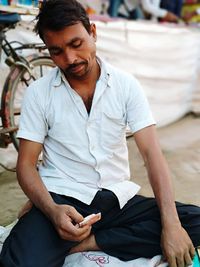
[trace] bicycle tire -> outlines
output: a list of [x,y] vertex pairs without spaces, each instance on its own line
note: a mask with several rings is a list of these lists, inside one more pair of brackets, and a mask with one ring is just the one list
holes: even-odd
[[[18,124],[22,99],[25,91],[28,85],[34,80],[25,68],[16,66],[12,67],[10,72],[6,79],[2,92],[1,105],[2,117],[1,115],[2,123],[3,127],[7,128],[12,127],[18,127]],[[35,79],[41,77],[45,74],[51,69],[55,66],[53,62],[49,56],[35,54],[27,57],[27,59],[33,67],[31,72]],[[16,136],[18,131],[10,132],[11,140],[17,151],[19,146],[19,142]]]

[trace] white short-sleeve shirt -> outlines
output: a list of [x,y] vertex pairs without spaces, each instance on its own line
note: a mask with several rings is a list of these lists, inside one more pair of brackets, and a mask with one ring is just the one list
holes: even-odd
[[99,59],[101,70],[101,74],[96,86],[90,114],[88,114],[82,99],[70,86],[58,68],[53,69],[49,74],[34,82],[30,85],[26,91],[22,107],[18,137],[44,144],[43,145],[43,161],[39,168],[39,173],[48,191],[76,198],[85,203],[90,204],[98,190],[104,188],[113,191],[118,198],[121,208],[139,191],[140,186],[130,180],[130,175],[127,146],[126,141],[126,128],[128,124],[133,133],[146,127],[155,124],[146,98],[137,80],[131,75],[123,72],[115,68]]

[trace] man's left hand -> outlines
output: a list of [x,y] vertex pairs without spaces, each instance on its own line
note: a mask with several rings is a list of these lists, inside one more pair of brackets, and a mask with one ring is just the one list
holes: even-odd
[[163,227],[162,233],[161,236],[161,244],[163,251],[163,253],[169,265],[169,267],[184,267],[192,264],[192,260],[195,254],[195,250],[191,240],[187,233],[181,225],[181,224],[177,225],[172,225],[167,227]]

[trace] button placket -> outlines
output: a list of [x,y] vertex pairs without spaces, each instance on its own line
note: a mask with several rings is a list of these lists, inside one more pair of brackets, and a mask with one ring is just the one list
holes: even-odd
[[[101,175],[99,163],[100,157],[99,159],[99,154],[97,142],[97,136],[95,131],[94,133],[92,126],[93,128],[93,123],[95,123],[95,122],[91,120],[91,117],[89,121],[88,119],[87,126],[87,131],[89,143],[89,148],[90,152],[95,159],[96,160],[96,164],[94,168],[96,171],[97,172],[99,173],[99,177],[101,177]],[[101,181],[101,178],[100,179]]]

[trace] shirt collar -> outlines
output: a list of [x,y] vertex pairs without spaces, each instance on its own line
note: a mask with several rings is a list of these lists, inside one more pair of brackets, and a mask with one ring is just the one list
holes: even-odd
[[57,66],[56,71],[54,82],[53,85],[54,83],[54,87],[59,87],[62,83],[62,72],[61,71]]
[[99,76],[99,81],[101,81],[107,84],[108,84],[109,88],[110,86],[110,72],[108,67],[107,66],[107,65],[101,58],[97,57],[97,61],[100,67],[101,71],[100,78]]

